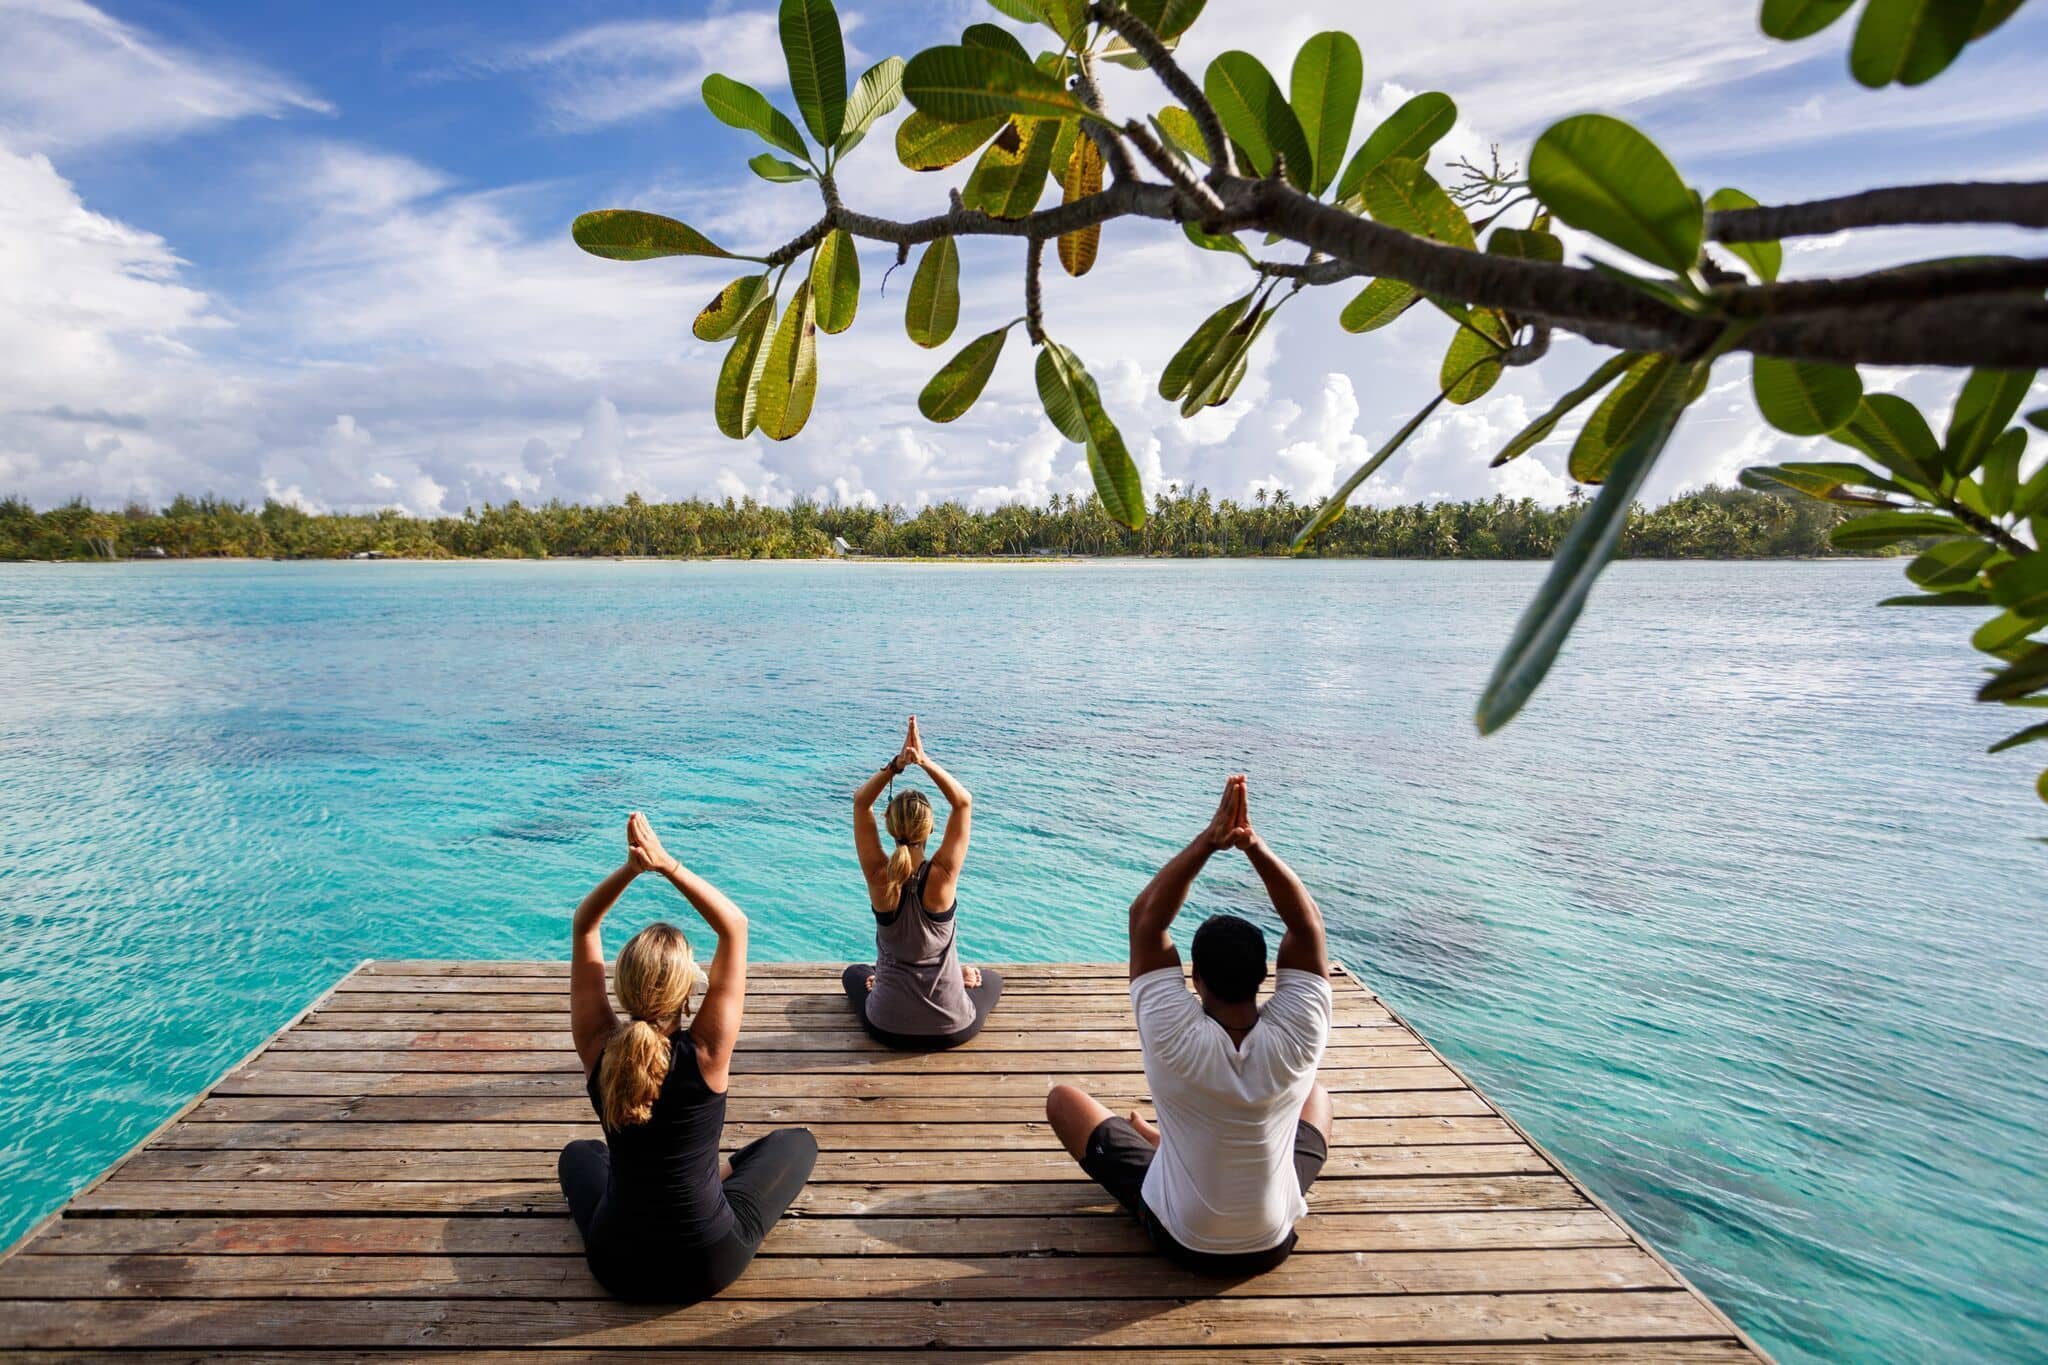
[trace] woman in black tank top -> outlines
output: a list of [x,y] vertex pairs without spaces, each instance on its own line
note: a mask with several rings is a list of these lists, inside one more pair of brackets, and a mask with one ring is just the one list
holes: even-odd
[[[686,1303],[713,1296],[736,1280],[809,1176],[818,1151],[811,1133],[801,1128],[773,1131],[721,1163],[720,1143],[731,1054],[740,1029],[745,988],[747,918],[722,893],[666,853],[643,816],[628,819],[628,861],[587,896],[574,915],[571,984],[572,1035],[606,1139],[573,1141],[562,1151],[557,1171],[594,1275],[611,1293],[625,1299]],[[689,996],[700,974],[682,931],[664,923],[651,924],[626,944],[616,964],[615,985],[627,1018],[621,1021],[607,998],[600,924],[631,880],[649,870],[662,874],[687,898],[718,936],[707,991],[693,1021],[688,1019]]]

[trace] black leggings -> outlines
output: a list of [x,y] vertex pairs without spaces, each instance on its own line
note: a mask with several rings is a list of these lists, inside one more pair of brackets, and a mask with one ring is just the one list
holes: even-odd
[[974,1010],[974,1018],[969,1025],[950,1033],[926,1035],[905,1035],[878,1028],[869,1021],[866,1012],[868,993],[867,979],[875,970],[871,964],[854,964],[842,974],[842,984],[858,1019],[871,1038],[889,1047],[905,1050],[931,1051],[958,1046],[970,1040],[980,1032],[1002,992],[1003,982],[1001,974],[990,968],[981,969],[981,984],[965,990]]
[[807,1128],[776,1130],[738,1150],[731,1158],[733,1173],[722,1185],[733,1216],[733,1227],[723,1238],[704,1247],[678,1249],[672,1238],[681,1229],[664,1229],[662,1237],[608,1237],[604,1209],[610,1170],[609,1150],[603,1140],[573,1140],[560,1152],[557,1177],[584,1242],[591,1271],[605,1288],[620,1299],[688,1304],[716,1295],[739,1278],[770,1229],[779,1220],[811,1174],[819,1150]]

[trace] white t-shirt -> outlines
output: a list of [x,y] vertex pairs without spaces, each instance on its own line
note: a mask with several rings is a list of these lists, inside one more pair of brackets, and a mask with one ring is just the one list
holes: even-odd
[[1130,983],[1148,1083],[1162,1139],[1144,1180],[1142,1198],[1155,1217],[1185,1248],[1206,1253],[1234,1253],[1267,1250],[1283,1242],[1307,1209],[1291,1159],[1297,1123],[1326,1044],[1334,1008],[1329,980],[1308,971],[1279,969],[1271,996],[1240,1050],[1220,1023],[1207,1015],[1177,966],[1148,972]]

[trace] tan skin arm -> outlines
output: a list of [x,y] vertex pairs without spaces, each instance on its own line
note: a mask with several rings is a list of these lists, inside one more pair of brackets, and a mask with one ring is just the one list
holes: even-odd
[[927,755],[922,747],[914,715],[910,723],[908,750],[913,753],[913,761],[930,776],[949,806],[947,821],[938,850],[933,856],[925,884],[926,904],[935,913],[944,914],[954,906],[958,879],[963,868],[971,836],[972,797],[968,789]]
[[1276,968],[1304,971],[1327,977],[1329,973],[1325,924],[1316,901],[1288,864],[1252,830],[1246,805],[1240,808],[1239,825],[1231,833],[1230,846],[1242,850],[1265,885],[1270,900],[1285,929],[1276,954]]
[[883,848],[873,809],[875,802],[890,782],[908,763],[900,753],[863,783],[854,794],[854,838],[857,856],[863,876],[867,880],[873,901],[877,880],[887,864],[887,855]]
[[1240,831],[1249,838],[1244,776],[1238,774],[1228,780],[1215,814],[1201,833],[1162,867],[1131,904],[1129,923],[1129,972],[1131,980],[1166,967],[1180,968],[1181,959],[1170,937],[1170,927],[1185,903],[1194,880],[1214,853],[1229,846]]
[[727,1087],[731,1057],[740,1030],[744,1004],[747,946],[747,917],[718,889],[667,854],[644,817],[636,812],[627,821],[628,857],[626,864],[603,880],[579,906],[575,916],[571,982],[571,1036],[587,1073],[594,1067],[618,1022],[606,989],[605,964],[599,928],[603,916],[635,877],[648,870],[662,874],[682,894],[716,934],[717,944],[709,971],[709,987],[689,1030],[706,1086],[721,1091]]

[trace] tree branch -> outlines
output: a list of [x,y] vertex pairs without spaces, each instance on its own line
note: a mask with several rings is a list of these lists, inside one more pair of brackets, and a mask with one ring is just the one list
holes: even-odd
[[1963,182],[1882,188],[1845,196],[1792,204],[1717,211],[1708,215],[1707,233],[1710,239],[1725,242],[1765,241],[1871,227],[1958,224],[2006,224],[2035,228],[2048,227],[2048,183]]
[[[1083,121],[1081,132],[1095,142],[1111,172],[1114,182],[1138,181],[1138,173],[1129,150],[1113,130],[1091,121]],[[1076,89],[1086,104],[1098,113],[1104,112],[1104,105],[1095,79],[1092,54],[1083,52],[1077,62]],[[1053,170],[1054,180],[1064,180],[1066,167],[1058,167]]]
[[1167,89],[1190,113],[1201,132],[1210,154],[1211,178],[1237,174],[1231,144],[1213,107],[1202,90],[1148,25],[1118,5],[1097,3],[1090,5],[1089,19],[1115,31],[1147,65]]

